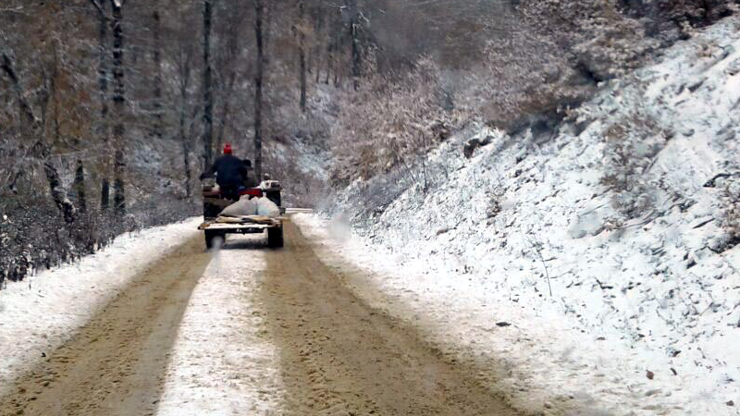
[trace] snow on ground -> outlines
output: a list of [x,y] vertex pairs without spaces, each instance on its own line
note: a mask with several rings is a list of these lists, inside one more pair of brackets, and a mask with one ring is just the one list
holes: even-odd
[[171,356],[163,394],[157,414],[178,416],[199,415],[260,415],[269,414],[278,407],[283,396],[280,379],[278,353],[268,337],[262,314],[255,306],[254,295],[258,290],[260,272],[266,268],[263,243],[254,241],[264,239],[260,236],[230,237],[229,242],[223,249],[215,251],[214,258],[206,270],[191,298],[183,319]]
[[310,175],[323,181],[327,180],[327,171],[326,166],[329,159],[329,153],[319,147],[306,143],[302,138],[295,138],[289,146],[278,142],[273,144],[272,154],[282,163],[286,165],[292,165],[302,175]]
[[[553,137],[511,137],[475,125],[435,150],[411,179],[398,172],[355,184],[337,196],[326,212],[349,219],[370,247],[325,243],[333,250],[344,253],[348,260],[359,255],[366,266],[395,273],[376,284],[420,313],[428,315],[441,341],[472,354],[490,354],[506,363],[504,381],[515,401],[537,403],[552,415],[567,407],[591,409],[584,414],[645,415],[665,414],[740,415],[740,246],[727,249],[724,189],[734,181],[717,180],[714,188],[703,186],[718,173],[740,173],[740,46],[739,19],[730,18],[665,51],[656,63],[608,85]],[[462,148],[472,138],[492,140],[469,160],[464,158]],[[419,182],[420,176],[430,185],[425,191]]]
[[0,357],[0,396],[4,394],[4,389],[11,385],[10,381],[42,357],[43,353],[51,351],[63,344],[103,306],[123,288],[133,276],[142,271],[153,261],[161,257],[184,241],[198,234],[197,227],[199,219],[192,219],[176,224],[148,229],[120,236],[109,246],[95,254],[84,258],[77,263],[38,273],[18,283],[10,282],[0,292],[0,346],[9,347]]

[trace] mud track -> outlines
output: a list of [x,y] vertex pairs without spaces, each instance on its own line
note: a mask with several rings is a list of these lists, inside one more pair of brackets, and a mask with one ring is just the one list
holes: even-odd
[[211,258],[203,249],[202,236],[186,242],[133,279],[130,284],[67,343],[55,351],[47,352],[47,356],[34,369],[17,381],[9,397],[0,397],[0,415],[141,415],[154,414],[161,393],[162,379],[167,367],[168,357],[189,297]]
[[266,306],[271,333],[281,352],[281,365],[286,392],[283,414],[298,415],[485,415],[509,416],[518,414],[476,380],[463,367],[446,361],[411,328],[379,311],[368,306],[343,284],[343,277],[335,273],[321,262],[297,227],[288,223],[285,230],[286,249],[267,252],[268,269],[265,273],[261,294],[262,302]]

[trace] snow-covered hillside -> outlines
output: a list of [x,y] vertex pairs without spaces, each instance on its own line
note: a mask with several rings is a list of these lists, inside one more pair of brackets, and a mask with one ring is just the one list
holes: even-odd
[[[509,380],[520,400],[538,390],[544,403],[556,396],[581,403],[591,403],[606,414],[652,414],[737,415],[740,404],[740,247],[732,247],[738,236],[727,232],[735,226],[732,204],[738,200],[734,175],[740,175],[740,19],[730,18],[663,52],[656,62],[625,78],[609,82],[595,98],[569,117],[558,133],[510,137],[482,126],[472,126],[449,140],[416,167],[355,183],[335,197],[335,205],[325,209],[331,216],[345,215],[374,249],[406,265],[396,279],[382,283],[413,294],[419,307],[435,302],[449,305],[450,316],[438,315],[454,328],[455,313],[480,315],[481,322],[514,319],[515,335],[498,332],[488,348],[510,364]],[[538,358],[531,357],[533,351],[511,348],[515,339],[537,345]],[[467,159],[462,150],[474,138],[486,144]],[[459,305],[466,303],[477,305],[473,310]]]

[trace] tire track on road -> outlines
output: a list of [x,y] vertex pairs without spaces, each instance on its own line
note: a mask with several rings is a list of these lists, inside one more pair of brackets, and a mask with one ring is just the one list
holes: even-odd
[[0,398],[0,416],[19,415],[142,415],[154,414],[162,391],[162,379],[166,370],[170,352],[181,320],[191,294],[212,257],[204,251],[201,234],[196,236],[176,248],[138,275],[86,325],[74,337],[59,348],[49,353],[45,360],[16,381],[8,396]]
[[268,267],[261,290],[262,303],[266,308],[271,333],[280,350],[282,371],[286,392],[283,415],[483,415],[512,416],[519,415],[493,393],[487,390],[462,367],[446,361],[410,327],[367,305],[343,284],[343,279],[322,263],[313,251],[309,242],[294,224],[287,222],[285,226],[286,248],[266,253]]

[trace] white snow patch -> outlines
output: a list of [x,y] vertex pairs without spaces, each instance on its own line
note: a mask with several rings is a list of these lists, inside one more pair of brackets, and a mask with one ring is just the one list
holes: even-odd
[[265,248],[255,242],[264,238],[260,236],[231,236],[225,246],[217,251],[192,295],[177,336],[166,377],[164,393],[158,409],[159,416],[271,414],[278,407],[284,395],[279,374],[279,357],[275,346],[270,342],[263,316],[254,303],[262,271],[266,269]]

